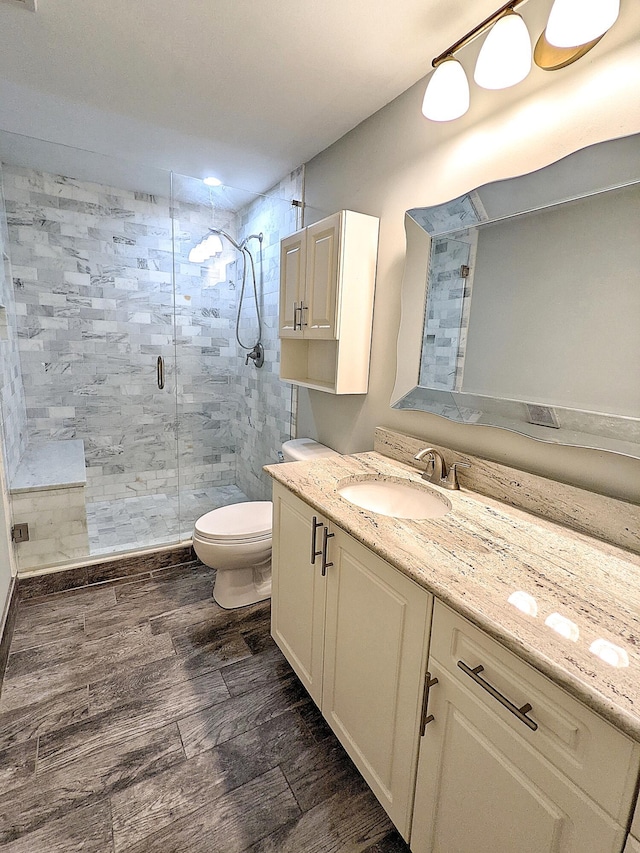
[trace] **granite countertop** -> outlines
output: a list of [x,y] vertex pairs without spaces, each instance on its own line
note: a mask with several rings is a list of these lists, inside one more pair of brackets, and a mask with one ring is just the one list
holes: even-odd
[[[448,491],[424,482],[416,469],[373,452],[347,456],[266,466],[265,471],[327,518],[486,632],[634,739],[640,742],[640,556],[468,490]],[[442,494],[452,505],[451,511],[438,519],[416,521],[392,518],[358,508],[341,497],[336,490],[349,481],[372,475],[381,478],[402,477]],[[627,651],[629,666],[616,667],[602,661],[589,648],[599,638]],[[555,612],[575,623],[579,629],[578,641],[566,639],[544,624],[546,617]],[[522,613],[507,601],[514,591],[524,591],[535,598],[539,612],[536,617]]]

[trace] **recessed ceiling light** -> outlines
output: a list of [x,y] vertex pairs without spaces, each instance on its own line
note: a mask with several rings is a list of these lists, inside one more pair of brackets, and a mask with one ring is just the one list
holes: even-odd
[[217,187],[222,185],[222,181],[214,176],[208,176],[203,179],[204,184],[211,187]]

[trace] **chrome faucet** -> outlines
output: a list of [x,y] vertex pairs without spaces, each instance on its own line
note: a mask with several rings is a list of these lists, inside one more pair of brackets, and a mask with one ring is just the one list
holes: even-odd
[[414,460],[420,461],[429,456],[427,463],[427,467],[422,474],[422,479],[450,490],[456,490],[460,489],[457,477],[457,467],[470,467],[469,463],[459,462],[452,463],[448,471],[445,460],[440,452],[434,448],[429,447],[421,450],[414,456]]

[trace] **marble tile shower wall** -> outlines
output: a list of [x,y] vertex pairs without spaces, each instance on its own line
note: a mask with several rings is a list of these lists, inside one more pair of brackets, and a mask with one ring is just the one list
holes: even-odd
[[[237,443],[237,484],[252,500],[271,500],[271,479],[262,472],[262,466],[277,461],[277,453],[282,443],[291,437],[292,411],[292,386],[279,380],[280,351],[278,333],[279,262],[279,241],[297,229],[297,208],[281,199],[301,199],[303,191],[303,169],[299,168],[273,188],[266,196],[256,200],[240,212],[240,236],[262,232],[264,236],[262,244],[262,285],[259,291],[265,353],[265,364],[259,371],[251,363],[245,367],[245,351],[238,349],[237,381],[239,386],[239,415],[236,429]],[[256,337],[255,301],[250,293],[245,301],[240,327],[243,342],[253,344]],[[253,240],[250,245],[252,252],[257,243]]]
[[[447,237],[437,237],[433,239],[429,274],[424,335],[421,359],[419,384],[439,390],[460,391],[462,386],[473,275],[477,242],[477,231],[472,229]],[[463,266],[467,268],[466,278],[462,273]]]
[[[176,204],[176,303],[177,343],[180,353],[178,384],[180,430],[176,431],[171,218],[168,198],[161,198],[14,167],[5,167],[5,192],[21,358],[30,441],[77,438],[85,440],[88,501],[171,492],[179,483],[176,455],[178,434],[180,445],[180,478],[182,485],[226,485],[235,481],[233,424],[237,416],[237,389],[232,378],[238,356],[232,338],[236,294],[224,275],[224,265],[234,257],[232,252],[219,262],[223,272],[187,263],[186,254],[211,223],[211,211],[200,205]],[[165,357],[167,381],[163,391],[156,386],[156,359]],[[217,212],[216,225],[235,231],[235,216]]]
[[15,298],[14,297],[3,189],[3,172],[0,166],[0,414],[2,425],[5,472],[8,480],[12,480],[26,446],[28,437],[26,407],[21,371]]

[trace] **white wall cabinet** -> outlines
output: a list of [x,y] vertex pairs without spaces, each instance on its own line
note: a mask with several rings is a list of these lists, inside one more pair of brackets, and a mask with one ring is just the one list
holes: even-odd
[[421,742],[411,843],[413,853],[571,853],[622,853],[638,770],[638,746],[451,610],[437,602],[434,611],[428,672],[438,682],[430,689],[428,711],[432,716]]
[[[417,759],[419,717],[426,652],[424,643],[431,611],[432,596],[338,528],[325,522],[314,530],[313,521],[322,522],[317,513],[278,484],[274,485],[272,635],[320,708],[327,721],[401,833],[408,839]],[[311,563],[312,542],[317,555],[315,565]]]
[[279,333],[281,340],[281,357],[280,378],[286,381],[333,393],[363,393],[367,392],[379,222],[377,218],[354,212],[343,210],[285,238],[281,243],[280,263]]

